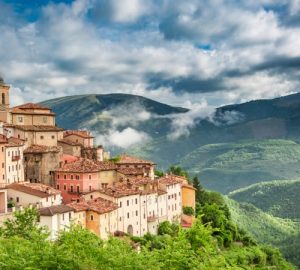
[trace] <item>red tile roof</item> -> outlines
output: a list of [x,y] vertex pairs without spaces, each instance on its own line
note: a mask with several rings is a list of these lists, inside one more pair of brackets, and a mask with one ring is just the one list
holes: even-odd
[[119,206],[111,201],[100,198],[96,198],[96,199],[88,201],[81,200],[83,201],[80,202],[74,202],[67,205],[69,206],[75,210],[75,212],[86,211],[93,211],[99,213],[97,214],[102,214],[110,212],[116,210],[118,207]]
[[115,163],[118,164],[145,164],[154,165],[154,163],[152,161],[141,159],[137,157],[132,156],[125,154],[121,154],[120,156],[120,160]]
[[158,178],[158,182],[165,185],[170,185],[175,184],[182,183],[183,180],[182,179],[170,174],[169,176],[168,174],[162,177]]
[[74,135],[84,138],[94,138],[90,133],[89,131],[85,130],[66,130],[64,133],[64,138],[68,137],[69,136]]
[[142,168],[119,168],[117,171],[122,174],[125,175],[144,175],[144,169]]
[[52,110],[48,107],[46,107],[39,104],[33,103],[25,103],[27,104],[20,105],[13,108],[14,110],[15,108],[22,109],[32,109],[47,110]]
[[114,162],[106,161],[99,161],[101,162],[97,162],[97,164],[99,167],[101,171],[105,171],[116,170],[117,168],[117,167]]
[[185,215],[186,214],[182,214],[181,219],[181,226],[185,228],[191,228],[194,220],[194,217]]
[[56,206],[52,206],[39,209],[39,212],[40,216],[53,216],[57,214],[61,214],[70,212],[74,211],[73,208],[70,207],[66,205],[54,205]]
[[75,156],[64,154],[63,155],[61,161],[62,159],[63,163],[69,163],[74,162],[80,158]]
[[124,197],[132,195],[136,195],[141,194],[141,190],[136,186],[135,186],[131,183],[116,183],[114,187],[110,187],[106,189],[98,191],[109,196],[116,198]]
[[26,154],[39,153],[58,152],[62,151],[61,150],[61,147],[57,146],[53,146],[37,145],[33,145],[24,150],[25,155]]
[[13,127],[17,129],[19,129],[25,131],[35,131],[48,132],[55,131],[55,132],[59,131],[63,131],[63,129],[56,126],[37,125],[36,125],[7,125],[5,126]]
[[61,194],[61,192],[53,188],[46,185],[44,185],[39,183],[35,183],[24,182],[20,183],[15,183],[8,185],[7,186],[8,189],[12,189],[18,191],[35,196],[42,198],[44,198],[55,195]]
[[99,165],[95,162],[92,160],[81,158],[80,158],[75,161],[70,163],[68,163],[64,164],[62,168],[58,169],[57,172],[69,172],[86,173],[97,172],[101,171],[101,165]]
[[11,138],[8,138],[8,147],[16,147],[23,146],[25,143],[25,141],[21,139],[13,137],[9,137]]

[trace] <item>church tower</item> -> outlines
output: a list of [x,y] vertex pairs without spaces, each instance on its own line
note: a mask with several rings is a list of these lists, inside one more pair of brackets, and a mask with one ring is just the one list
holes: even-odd
[[10,121],[9,106],[10,108],[9,100],[10,102],[9,96],[9,92],[10,86],[9,86],[5,84],[3,79],[0,76],[0,121],[4,122],[8,122]]

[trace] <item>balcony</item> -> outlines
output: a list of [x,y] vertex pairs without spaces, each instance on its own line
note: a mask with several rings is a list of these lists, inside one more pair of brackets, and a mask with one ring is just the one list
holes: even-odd
[[158,216],[156,215],[152,215],[147,217],[147,222],[153,222],[157,220],[158,218]]
[[19,155],[17,156],[12,156],[12,161],[16,161],[20,160],[20,156]]

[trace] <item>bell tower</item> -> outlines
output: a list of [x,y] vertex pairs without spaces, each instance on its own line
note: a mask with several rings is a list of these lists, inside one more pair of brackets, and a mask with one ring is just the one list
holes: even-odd
[[0,121],[9,123],[10,117],[9,112],[10,106],[9,102],[10,102],[9,96],[9,92],[10,86],[9,86],[5,84],[3,79],[0,76]]

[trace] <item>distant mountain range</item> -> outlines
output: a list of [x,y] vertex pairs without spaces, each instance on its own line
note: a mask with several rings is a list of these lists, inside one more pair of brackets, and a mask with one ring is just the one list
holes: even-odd
[[[195,124],[189,131],[189,135],[175,139],[170,139],[170,134],[175,131],[172,125],[172,119],[186,114],[188,117],[188,110],[184,108],[174,107],[139,96],[123,94],[91,95],[72,96],[54,99],[42,102],[42,104],[50,106],[57,115],[57,124],[67,129],[78,128],[89,128],[97,134],[110,136],[112,128],[119,132],[128,127],[134,128],[138,132],[148,134],[151,139],[126,150],[141,157],[154,160],[162,170],[174,164],[179,164],[194,174],[198,174],[204,186],[225,193],[261,181],[297,178],[300,174],[300,146],[297,142],[300,138],[300,93],[274,99],[253,101],[245,103],[217,108],[213,116],[209,118],[202,119],[200,114],[195,120]],[[113,146],[110,150],[114,154],[125,150]],[[281,141],[275,141],[271,139],[281,139]]]
[[[115,134],[120,135],[123,129],[131,128],[149,136],[150,140],[143,140],[127,149],[111,146],[109,150],[114,154],[124,151],[155,161],[160,169],[165,169],[174,164],[180,165],[192,175],[198,175],[202,185],[206,188],[227,194],[226,201],[229,207],[234,221],[242,228],[250,232],[259,242],[272,244],[280,248],[287,258],[300,267],[299,249],[300,245],[299,207],[300,156],[300,93],[274,99],[253,101],[241,104],[225,106],[217,109],[212,116],[203,119],[200,115],[194,119],[195,123],[188,131],[182,133],[189,135],[175,139],[171,139],[173,133],[177,131],[174,127],[174,120],[189,116],[189,110],[179,107],[174,107],[139,96],[120,94],[109,95],[88,95],[64,97],[42,102],[45,106],[50,106],[57,115],[57,123],[66,129],[83,128],[90,128],[100,140],[104,139],[108,142]],[[130,140],[127,134],[124,140]]]

